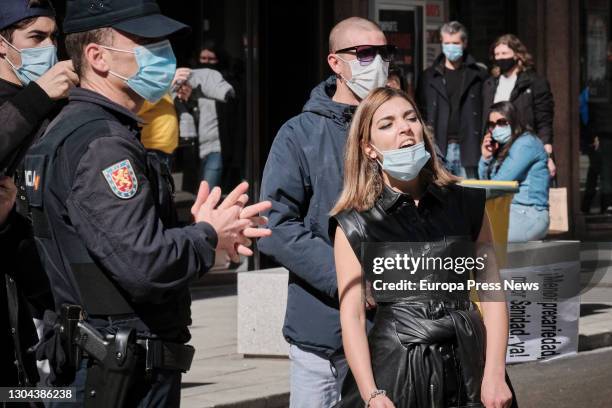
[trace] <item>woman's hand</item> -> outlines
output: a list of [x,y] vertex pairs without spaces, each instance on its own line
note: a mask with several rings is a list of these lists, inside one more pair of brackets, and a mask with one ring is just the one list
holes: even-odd
[[510,407],[512,400],[512,395],[504,377],[493,378],[490,376],[485,375],[481,387],[481,400],[485,407],[486,408],[506,408]]
[[378,395],[370,400],[370,402],[368,406],[370,408],[395,408],[395,406],[391,400],[385,395]]
[[549,143],[544,145],[544,148],[548,156],[547,165],[549,172],[550,177],[551,179],[555,177],[557,172],[556,164],[554,162],[552,158],[553,150],[553,145]]
[[547,161],[547,165],[549,172],[550,177],[551,179],[555,177],[557,171],[556,166],[552,158],[550,156]]
[[481,153],[482,157],[486,160],[490,159],[497,150],[499,146],[498,143],[493,140],[490,132],[484,136],[484,138],[481,147]]
[[186,82],[178,86],[177,95],[178,99],[184,102],[188,101],[192,93],[192,88],[189,84],[189,83]]

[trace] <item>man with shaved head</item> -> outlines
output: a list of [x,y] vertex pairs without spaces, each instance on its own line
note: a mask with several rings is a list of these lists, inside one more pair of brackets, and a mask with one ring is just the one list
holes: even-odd
[[314,89],[302,112],[284,124],[275,138],[264,170],[261,198],[273,202],[268,216],[273,235],[260,241],[259,248],[289,270],[288,300],[283,334],[290,344],[291,372],[290,408],[330,407],[338,401],[342,382],[347,370],[347,364],[343,354],[339,316],[339,302],[332,244],[328,236],[328,215],[336,201],[342,188],[344,147],[351,119],[357,105],[372,89],[386,85],[388,66],[396,48],[387,44],[384,34],[376,24],[363,18],[353,17],[339,22],[330,33],[328,63],[334,74]]

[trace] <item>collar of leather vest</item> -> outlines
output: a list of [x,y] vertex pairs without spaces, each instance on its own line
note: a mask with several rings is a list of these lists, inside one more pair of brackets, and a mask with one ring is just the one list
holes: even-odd
[[[386,212],[396,205],[405,202],[412,202],[414,201],[413,197],[408,194],[396,191],[385,184],[382,192],[378,199],[379,203]],[[444,201],[444,193],[442,188],[430,182],[425,188],[425,192],[421,198],[421,202],[426,196],[431,195],[440,201]]]

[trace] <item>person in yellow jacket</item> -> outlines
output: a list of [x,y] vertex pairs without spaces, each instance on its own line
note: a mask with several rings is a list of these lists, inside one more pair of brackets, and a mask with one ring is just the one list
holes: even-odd
[[141,141],[146,149],[155,153],[161,162],[168,166],[169,171],[171,169],[172,159],[172,155],[178,144],[179,130],[179,126],[176,112],[172,96],[168,94],[154,104],[147,101],[145,101],[138,115],[144,120],[144,125],[141,131]]
[[[178,145],[179,131],[179,125],[176,111],[172,95],[168,94],[155,103],[145,101],[141,109],[138,114],[144,123],[141,133],[141,141],[146,149],[156,154],[159,160],[167,166],[170,172],[172,168],[172,154]],[[172,85],[174,89],[176,84],[181,84],[185,82],[191,74],[191,70],[187,68],[179,68],[176,72]]]

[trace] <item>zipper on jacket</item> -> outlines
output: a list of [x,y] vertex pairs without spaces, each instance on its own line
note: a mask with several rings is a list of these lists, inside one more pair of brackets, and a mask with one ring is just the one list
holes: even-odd
[[430,407],[432,408],[436,408],[435,399],[435,386],[434,384],[430,384]]

